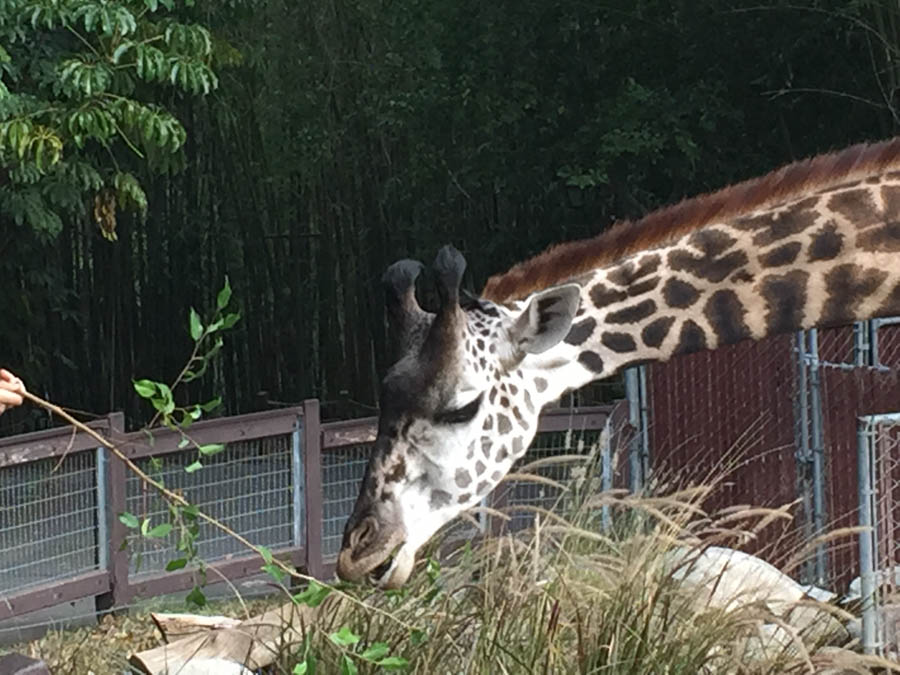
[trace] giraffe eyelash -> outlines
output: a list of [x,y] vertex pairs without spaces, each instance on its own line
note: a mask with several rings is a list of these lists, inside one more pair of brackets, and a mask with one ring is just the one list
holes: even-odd
[[474,400],[460,408],[448,410],[436,414],[434,418],[437,423],[449,425],[454,425],[467,423],[473,419],[479,410],[485,394],[482,392]]

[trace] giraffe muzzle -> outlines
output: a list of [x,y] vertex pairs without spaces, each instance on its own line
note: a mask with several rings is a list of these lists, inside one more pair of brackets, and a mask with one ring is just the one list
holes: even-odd
[[358,583],[367,581],[381,587],[393,577],[406,537],[404,528],[380,524],[374,516],[367,516],[348,532],[338,558],[336,570],[339,577],[343,580]]

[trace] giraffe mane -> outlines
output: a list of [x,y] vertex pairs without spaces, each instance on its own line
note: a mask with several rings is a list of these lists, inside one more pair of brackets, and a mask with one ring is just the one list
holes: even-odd
[[766,175],[739,183],[656,210],[636,221],[619,221],[603,232],[591,238],[559,244],[501,274],[493,276],[487,282],[481,294],[483,298],[501,304],[523,299],[534,292],[562,283],[640,251],[663,246],[694,230],[716,222],[721,222],[801,198],[812,193],[830,189],[891,170],[900,170],[900,136],[874,144],[861,143],[842,150],[791,163]]

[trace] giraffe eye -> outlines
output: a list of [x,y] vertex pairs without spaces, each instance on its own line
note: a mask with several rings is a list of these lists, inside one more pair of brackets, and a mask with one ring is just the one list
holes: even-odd
[[463,424],[472,420],[477,413],[481,405],[484,396],[483,391],[479,396],[469,403],[460,408],[443,411],[435,415],[435,421],[442,424],[452,425]]

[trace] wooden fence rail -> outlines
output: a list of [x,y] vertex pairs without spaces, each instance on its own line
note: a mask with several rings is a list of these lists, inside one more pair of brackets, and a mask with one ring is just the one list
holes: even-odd
[[[138,597],[151,597],[187,589],[195,583],[197,570],[135,574],[130,568],[129,551],[123,546],[131,532],[118,516],[127,511],[127,468],[123,462],[87,435],[62,428],[0,439],[0,582],[5,564],[3,547],[3,527],[21,526],[20,518],[28,519],[30,511],[17,513],[18,504],[3,503],[3,489],[14,489],[19,476],[14,472],[31,463],[50,476],[65,470],[64,461],[79,453],[94,454],[93,502],[96,508],[93,564],[66,574],[55,574],[47,583],[23,583],[18,591],[15,581],[0,587],[0,620],[82,598],[95,597],[98,610],[124,605]],[[307,400],[302,406],[198,422],[189,429],[190,437],[199,444],[251,442],[272,439],[290,439],[290,495],[284,498],[291,505],[292,545],[272,552],[315,578],[327,578],[333,574],[333,562],[323,549],[323,453],[370,444],[375,440],[377,418],[321,423],[318,400]],[[186,452],[179,434],[167,429],[153,431],[152,437],[142,432],[124,433],[122,413],[113,413],[89,425],[113,442],[130,459],[144,461]],[[550,410],[542,416],[538,434],[570,430],[595,431],[602,430],[615,406]],[[262,561],[254,554],[237,554],[207,563],[207,578],[211,584],[222,576],[232,580],[259,574]]]

